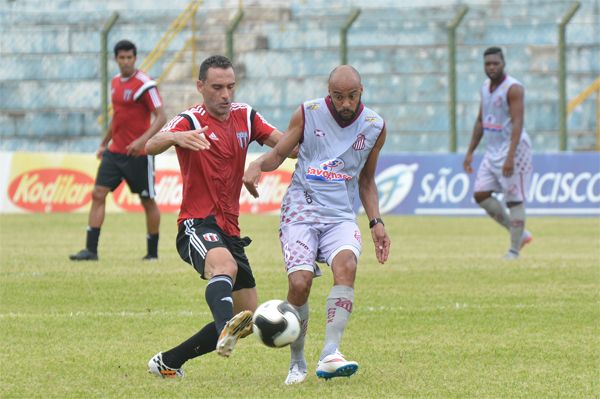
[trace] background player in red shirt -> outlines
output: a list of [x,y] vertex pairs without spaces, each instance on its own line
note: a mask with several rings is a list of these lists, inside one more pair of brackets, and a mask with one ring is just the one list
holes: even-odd
[[[122,40],[117,43],[114,48],[115,59],[121,72],[113,78],[111,84],[112,101],[114,113],[110,126],[97,151],[97,157],[101,160],[92,194],[92,203],[89,215],[86,242],[86,248],[75,254],[70,256],[70,260],[98,260],[97,250],[100,231],[105,215],[105,199],[109,192],[115,190],[124,178],[127,182],[131,192],[139,194],[146,215],[147,229],[147,253],[143,260],[158,260],[158,246],[160,213],[154,198],[154,157],[146,155],[144,146],[149,138],[155,135],[166,122],[166,118],[156,83],[149,76],[135,68],[136,48],[130,41]],[[153,114],[154,120],[150,122]]]
[[203,279],[208,280],[205,297],[214,319],[193,336],[173,349],[157,354],[148,361],[149,372],[165,378],[183,377],[182,365],[188,360],[216,350],[220,355],[228,357],[238,339],[251,332],[252,311],[258,306],[254,277],[243,248],[251,243],[248,237],[241,238],[238,222],[240,194],[248,146],[252,140],[273,147],[282,135],[247,104],[233,102],[235,86],[235,74],[230,60],[222,56],[211,56],[201,64],[197,88],[203,98],[203,104],[195,106],[181,113],[173,119],[156,135],[147,142],[146,149],[149,154],[158,154],[175,145],[183,179],[183,192],[178,224],[177,248],[182,259],[193,266]]

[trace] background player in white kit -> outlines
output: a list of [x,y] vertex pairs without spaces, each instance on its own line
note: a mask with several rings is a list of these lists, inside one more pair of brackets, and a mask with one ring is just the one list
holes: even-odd
[[262,171],[271,171],[277,168],[296,146],[300,144],[297,164],[291,183],[282,202],[280,236],[289,283],[287,300],[299,311],[303,327],[301,335],[291,346],[291,360],[286,385],[300,383],[306,379],[307,366],[304,354],[304,341],[309,319],[308,298],[313,278],[321,273],[314,261],[325,262],[332,267],[334,284],[327,298],[327,318],[325,342],[316,371],[317,376],[325,379],[353,375],[359,367],[355,361],[347,361],[339,351],[340,342],[353,307],[355,278],[358,258],[361,251],[361,237],[353,207],[357,189],[368,218],[378,261],[383,264],[388,258],[390,241],[379,213],[378,194],[374,177],[379,153],[385,141],[386,132],[384,119],[361,103],[362,86],[359,73],[351,66],[343,65],[332,70],[328,82],[329,96],[303,103],[293,114],[287,132],[272,151],[263,155],[249,165],[243,179],[248,190],[253,196],[258,197],[257,185]]
[[[505,62],[502,50],[497,47],[490,47],[484,51],[484,64],[485,72],[488,77],[481,89],[481,104],[469,147],[463,165],[467,174],[472,172],[472,156],[482,137],[486,137],[487,147],[475,180],[474,197],[477,203],[495,220],[510,232],[510,248],[504,258],[509,259],[517,259],[521,248],[532,240],[532,236],[525,228],[525,210],[524,203],[531,178],[532,168],[531,143],[528,135],[523,127],[524,119],[524,89],[521,83],[504,73]],[[502,203],[492,195],[493,191],[503,193],[503,199],[509,209],[509,213]]]

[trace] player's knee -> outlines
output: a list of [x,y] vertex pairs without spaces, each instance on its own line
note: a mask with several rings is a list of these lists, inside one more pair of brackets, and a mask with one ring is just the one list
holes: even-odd
[[475,192],[473,195],[474,200],[479,204],[489,198],[491,194],[487,192]]
[[289,275],[289,288],[290,292],[300,296],[307,297],[310,291],[312,283],[312,276],[309,276],[304,273],[295,272]]
[[105,189],[97,186],[92,190],[92,200],[96,202],[105,202],[106,197],[108,193],[109,192]]

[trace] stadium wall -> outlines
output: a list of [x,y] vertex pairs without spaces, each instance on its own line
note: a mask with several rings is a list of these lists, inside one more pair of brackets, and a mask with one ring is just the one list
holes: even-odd
[[[454,154],[382,155],[376,173],[376,181],[379,189],[380,209],[383,214],[424,215],[484,215],[483,211],[472,200],[474,176],[465,174],[462,169],[462,156]],[[92,155],[76,155],[64,153],[16,153],[0,152],[0,213],[88,212],[91,201],[91,196],[98,160]],[[534,170],[531,187],[527,195],[528,215],[600,216],[600,153],[556,153],[552,154],[534,154]],[[243,188],[240,203],[240,213],[279,213],[281,200],[291,180],[295,162],[287,160],[279,170],[263,174],[259,186],[260,197],[255,199]],[[156,200],[162,212],[177,212],[181,201],[182,183],[177,160],[173,152],[156,157]],[[107,199],[107,212],[143,212],[138,196],[131,194],[124,182]],[[473,166],[478,167],[481,157],[477,155]],[[259,155],[249,154],[248,163]],[[354,206],[360,210],[358,201]]]

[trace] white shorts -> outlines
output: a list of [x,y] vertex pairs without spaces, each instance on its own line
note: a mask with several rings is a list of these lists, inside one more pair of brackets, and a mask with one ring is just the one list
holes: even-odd
[[326,262],[330,267],[334,257],[341,251],[347,249],[352,251],[358,260],[361,250],[361,234],[356,222],[344,221],[337,223],[318,224],[312,223],[300,223],[280,224],[280,238],[287,274],[300,270],[312,271],[317,276],[321,274],[319,269],[315,262]]
[[477,173],[474,186],[474,192],[492,192],[503,193],[503,198],[504,202],[525,202],[529,188],[533,170],[531,149],[527,142],[521,142],[517,148],[515,155],[515,162],[513,176],[507,177],[503,176],[502,169],[504,159],[496,161],[492,160],[485,154]]

